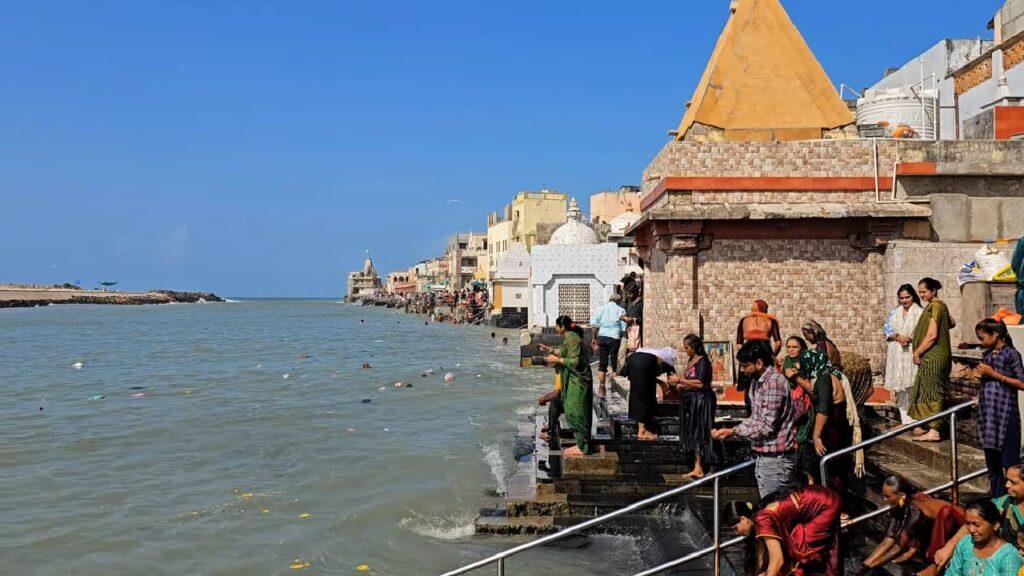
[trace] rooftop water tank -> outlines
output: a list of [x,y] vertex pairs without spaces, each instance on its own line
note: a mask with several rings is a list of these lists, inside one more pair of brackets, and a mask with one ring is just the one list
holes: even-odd
[[935,121],[938,104],[934,90],[925,90],[915,94],[906,89],[897,88],[884,90],[867,90],[862,98],[857,100],[857,125],[875,125],[883,123],[887,124],[886,135],[891,137],[893,129],[901,125],[906,125],[913,129],[922,139],[934,139],[937,127]]

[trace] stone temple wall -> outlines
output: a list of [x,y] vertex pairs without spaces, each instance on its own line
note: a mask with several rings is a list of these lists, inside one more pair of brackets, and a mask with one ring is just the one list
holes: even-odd
[[682,338],[689,332],[699,333],[702,321],[705,341],[734,341],[738,321],[749,312],[753,301],[759,298],[766,300],[779,318],[783,337],[798,333],[804,320],[812,318],[820,322],[841,349],[854,351],[868,357],[877,370],[884,364],[884,337],[882,333],[885,305],[882,274],[883,254],[853,249],[846,240],[781,240],[716,240],[711,248],[696,256],[652,254],[652,265],[645,275],[645,345],[682,347]]
[[[705,142],[673,141],[666,144],[644,172],[641,199],[665,177],[708,176],[742,177],[784,176],[830,177],[874,177],[873,145],[871,140],[820,140],[795,142]],[[878,142],[880,173],[889,175],[897,157],[897,142],[889,140]]]

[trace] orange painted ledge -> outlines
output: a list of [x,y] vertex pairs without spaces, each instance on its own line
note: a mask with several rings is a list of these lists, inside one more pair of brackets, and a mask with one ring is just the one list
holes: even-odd
[[[663,177],[656,187],[641,200],[641,209],[645,210],[666,193],[672,191],[752,191],[831,192],[860,192],[875,189],[876,181],[873,176],[863,177],[832,177],[776,176],[747,177],[699,176],[695,177]],[[897,176],[932,175],[936,174],[936,164],[932,162],[916,162],[912,163],[899,163],[896,170]],[[892,191],[892,178],[890,174],[880,174],[877,184],[880,191]]]

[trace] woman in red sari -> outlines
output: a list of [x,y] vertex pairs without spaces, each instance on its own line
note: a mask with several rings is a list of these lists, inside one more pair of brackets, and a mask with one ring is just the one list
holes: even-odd
[[748,561],[755,574],[770,576],[842,576],[842,566],[839,533],[842,501],[836,493],[819,485],[810,485],[795,491],[764,498],[765,505],[757,512],[754,506],[744,502],[732,502],[727,505],[724,515],[724,522],[735,527],[737,532],[752,539],[753,559]]

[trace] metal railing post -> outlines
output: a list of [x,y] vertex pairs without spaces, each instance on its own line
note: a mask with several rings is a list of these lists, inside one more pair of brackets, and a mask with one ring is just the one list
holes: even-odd
[[497,562],[497,576],[505,576],[506,572],[505,571],[505,558],[499,558]]
[[951,501],[954,506],[959,504],[959,472],[958,451],[957,432],[956,428],[957,420],[957,413],[953,412],[949,417],[950,427],[950,455],[951,463],[950,472],[952,485],[950,491]]
[[713,576],[720,576],[720,559],[721,553],[720,530],[720,478],[716,477],[714,483],[713,504],[714,508],[713,513],[713,544],[714,548],[713,567]]

